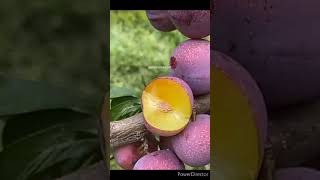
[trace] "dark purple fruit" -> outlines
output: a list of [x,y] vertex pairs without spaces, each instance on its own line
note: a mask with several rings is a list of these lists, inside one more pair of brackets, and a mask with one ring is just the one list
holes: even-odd
[[211,51],[212,60],[211,67],[213,89],[211,93],[211,106],[213,117],[212,133],[213,141],[212,145],[214,161],[212,165],[215,171],[214,175],[214,179],[256,180],[260,169],[263,158],[265,141],[267,136],[267,115],[264,100],[262,94],[255,81],[245,69],[231,58],[222,53],[215,51]]
[[139,159],[135,165],[133,169],[136,170],[184,170],[184,165],[171,150],[160,150],[146,155]]
[[188,165],[196,167],[203,166],[209,164],[210,160],[210,116],[205,114],[196,115],[196,120],[189,123],[187,127],[180,133],[172,138],[172,146],[176,154],[181,161]]
[[147,137],[148,143],[148,147],[145,149],[142,142],[137,142],[125,145],[115,148],[114,153],[114,157],[119,166],[123,168],[124,169],[129,170],[133,169],[134,166],[138,159],[149,152],[150,153],[156,151],[157,151],[158,145],[156,140],[154,136],[152,135],[148,135]]
[[208,10],[169,10],[168,12],[171,20],[178,30],[184,35],[190,38],[198,39],[201,38],[208,36],[210,33],[210,11]]
[[198,40],[192,39],[183,42],[177,46],[171,56],[170,61],[171,71],[173,76],[180,78],[186,82],[191,88],[194,95],[201,95],[206,94],[210,92],[210,42],[202,39]]
[[252,1],[244,0],[224,0],[215,2],[215,11],[213,15],[212,30],[214,37],[213,45],[214,49],[222,52],[230,56],[244,66],[251,74],[260,86],[269,108],[278,108],[292,104],[308,101],[320,96],[320,64],[320,55],[318,47],[320,40],[320,23],[319,19],[320,15],[320,1],[316,0],[301,1],[299,0],[288,0],[274,1],[256,0]]
[[147,10],[146,13],[148,18],[150,22],[153,27],[160,31],[167,32],[175,30],[176,28],[171,21],[168,16],[167,10]]

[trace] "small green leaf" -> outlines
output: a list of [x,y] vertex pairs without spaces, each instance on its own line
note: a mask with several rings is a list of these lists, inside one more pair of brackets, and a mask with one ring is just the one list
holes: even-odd
[[48,110],[36,111],[34,112],[15,115],[10,116],[7,120],[3,132],[3,143],[4,147],[15,142],[15,141],[35,132],[63,123],[67,123],[72,122],[77,123],[76,126],[78,127],[82,124],[84,124],[83,127],[92,128],[96,127],[96,121],[89,117],[89,115],[65,109],[55,109],[53,110]]
[[141,103],[139,98],[130,96],[124,96],[122,97],[114,98],[111,103],[111,112],[112,120],[114,121],[125,118],[129,117],[140,112],[141,112]]

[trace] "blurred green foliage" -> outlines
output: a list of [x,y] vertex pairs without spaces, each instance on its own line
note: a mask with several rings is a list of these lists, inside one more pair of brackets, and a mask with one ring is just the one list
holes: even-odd
[[105,37],[106,28],[106,11],[99,1],[86,1],[82,0],[76,1],[53,0],[45,1],[38,0],[32,1],[22,0],[18,1],[10,0],[3,0],[0,7],[0,139],[0,179],[21,180],[33,179],[50,180],[62,176],[80,168],[87,166],[102,159],[99,144],[96,124],[100,113],[103,96],[106,91],[106,85],[108,74],[105,70],[106,62],[104,55],[108,48]]
[[161,32],[152,27],[147,18],[145,11],[111,11],[110,14],[110,67],[110,79],[111,87],[125,87],[134,91],[137,95],[141,94],[144,84],[157,77],[163,75],[168,75],[169,69],[168,70],[170,56],[174,49],[178,44],[187,39],[177,31],[167,32]]
[[44,1],[39,0],[31,1],[24,0],[18,1],[5,0],[1,2],[0,11],[0,73],[25,79],[49,81],[54,84],[63,85],[67,85],[88,93],[100,93],[105,90],[106,74],[103,70],[102,48],[107,48],[104,38],[105,28],[105,9],[101,8],[101,1],[96,1],[88,2],[83,0],[75,1],[54,0]]

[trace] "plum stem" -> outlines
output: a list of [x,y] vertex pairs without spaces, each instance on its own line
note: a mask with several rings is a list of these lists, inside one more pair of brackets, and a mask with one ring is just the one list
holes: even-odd
[[273,147],[270,139],[269,138],[266,144],[264,158],[261,170],[259,176],[258,180],[273,180],[273,176],[275,168],[275,161],[273,151]]
[[192,109],[192,118],[191,119],[193,122],[196,121],[196,108],[194,106]]
[[143,153],[148,153],[148,138],[144,138],[143,145],[142,143]]

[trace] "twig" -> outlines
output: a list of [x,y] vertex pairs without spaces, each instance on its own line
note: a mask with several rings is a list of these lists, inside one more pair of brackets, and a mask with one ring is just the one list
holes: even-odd
[[[144,120],[143,115],[144,114],[140,113],[131,117],[121,120],[113,122],[110,123],[110,143],[111,147],[115,147],[139,141],[142,141],[147,132],[145,127],[144,124]],[[195,101],[194,107],[197,113],[198,114],[205,113],[210,111],[210,95],[204,95],[196,98]]]

